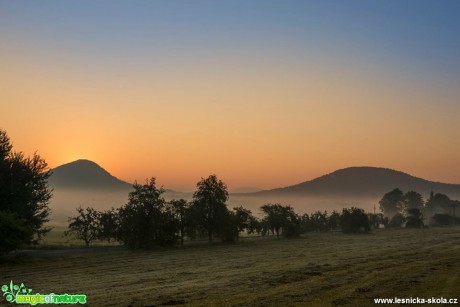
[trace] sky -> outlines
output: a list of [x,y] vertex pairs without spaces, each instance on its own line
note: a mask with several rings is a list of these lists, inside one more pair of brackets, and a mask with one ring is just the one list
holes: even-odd
[[30,155],[36,151],[53,167],[82,158],[94,161],[119,178],[129,182],[154,176],[162,186],[179,190],[192,190],[200,178],[216,173],[230,188],[243,187],[275,188],[299,183],[348,166],[377,166],[400,170],[425,179],[460,184],[460,2],[455,0],[431,1],[417,0],[395,1],[274,1],[270,0],[188,1],[0,1],[0,129],[6,130],[16,149]]

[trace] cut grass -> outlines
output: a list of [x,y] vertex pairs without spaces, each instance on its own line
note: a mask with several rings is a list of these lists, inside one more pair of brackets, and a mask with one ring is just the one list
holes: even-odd
[[86,294],[89,306],[211,305],[218,306],[326,306],[330,305],[363,306],[373,305],[373,298],[414,297],[431,297],[460,298],[460,228],[434,228],[417,230],[404,229],[376,231],[369,235],[346,235],[339,233],[309,234],[299,239],[246,240],[232,245],[221,244],[192,246],[151,251],[130,251],[120,248],[97,248],[69,250],[60,252],[32,251],[28,254],[5,260],[0,264],[1,284],[11,281],[18,283],[22,282],[36,293],[61,293]]
[[[85,247],[85,244],[83,240],[76,239],[74,235],[70,235],[66,236],[64,231],[68,230],[66,226],[58,225],[54,225],[50,228],[52,228],[47,234],[40,242],[39,246],[32,246],[29,248],[49,248],[54,249],[58,248],[79,247]],[[120,244],[116,242],[110,242],[98,240],[94,240],[89,244],[92,246],[117,246]]]

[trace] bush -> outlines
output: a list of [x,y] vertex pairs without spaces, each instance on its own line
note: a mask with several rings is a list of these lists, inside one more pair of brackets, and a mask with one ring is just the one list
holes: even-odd
[[340,225],[344,233],[352,233],[369,232],[370,228],[368,215],[365,213],[363,209],[353,207],[351,208],[344,208],[340,220]]

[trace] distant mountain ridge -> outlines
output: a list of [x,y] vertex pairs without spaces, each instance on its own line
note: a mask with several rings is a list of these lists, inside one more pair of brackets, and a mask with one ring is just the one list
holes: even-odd
[[79,189],[89,189],[94,190],[98,189],[111,190],[127,190],[132,188],[132,185],[115,177],[108,172],[96,163],[89,160],[81,159],[57,167],[51,170],[52,174],[49,180],[50,186],[54,188]]
[[[431,191],[446,194],[451,197],[460,197],[460,184],[452,184],[430,181],[410,175],[406,173],[386,168],[363,166],[365,167],[352,167],[341,169],[314,179],[290,186],[268,190],[259,191],[255,188],[244,188],[232,190],[231,194],[251,197],[284,196],[309,197],[333,197],[340,196],[363,197],[380,197],[385,193],[395,188],[399,188],[404,191],[415,190],[427,196]],[[123,191],[132,191],[132,185],[113,176],[103,168],[94,162],[82,159],[59,166],[53,169],[49,181],[51,188],[66,189],[116,190]],[[185,193],[170,191],[168,192],[179,193],[174,197],[181,197]]]
[[[386,193],[395,188],[399,188],[404,191],[414,190],[420,192],[426,200],[431,190],[437,193],[444,193],[452,199],[460,199],[460,185],[434,182],[419,178],[395,170],[373,167],[350,167],[333,172],[309,181],[286,187],[271,190],[259,191],[254,188],[237,188],[230,192],[229,208],[242,205],[254,212],[260,212],[259,208],[264,204],[272,202],[278,202],[291,205],[300,212],[312,212],[316,210],[339,210],[352,204],[371,211],[373,206]],[[112,175],[99,165],[89,160],[77,160],[52,169],[52,174],[49,180],[50,187],[54,189],[50,205],[53,211],[53,222],[67,226],[68,217],[74,215],[77,206],[92,207],[98,210],[106,210],[112,207],[118,208],[128,202],[128,193],[133,190],[132,185],[117,178]],[[164,196],[166,200],[185,198],[192,201],[192,192],[186,193],[176,191],[166,190]]]
[[459,197],[460,193],[460,184],[450,184],[430,181],[410,175],[406,173],[386,168],[372,167],[352,167],[341,169],[315,179],[287,187],[251,193],[248,195],[255,196],[287,195],[294,196],[342,196],[365,197],[372,197],[381,196],[385,193],[395,188],[399,188],[404,191],[414,190],[426,195],[431,191]]
[[241,186],[243,187],[237,187],[229,190],[231,194],[240,193],[250,193],[263,191],[263,189],[256,187],[249,187]]

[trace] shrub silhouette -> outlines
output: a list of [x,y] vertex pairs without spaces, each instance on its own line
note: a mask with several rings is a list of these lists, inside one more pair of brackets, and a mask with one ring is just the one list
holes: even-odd
[[349,208],[344,208],[342,212],[340,219],[340,225],[344,233],[361,233],[370,231],[369,219],[367,214],[365,213],[363,209],[355,207]]

